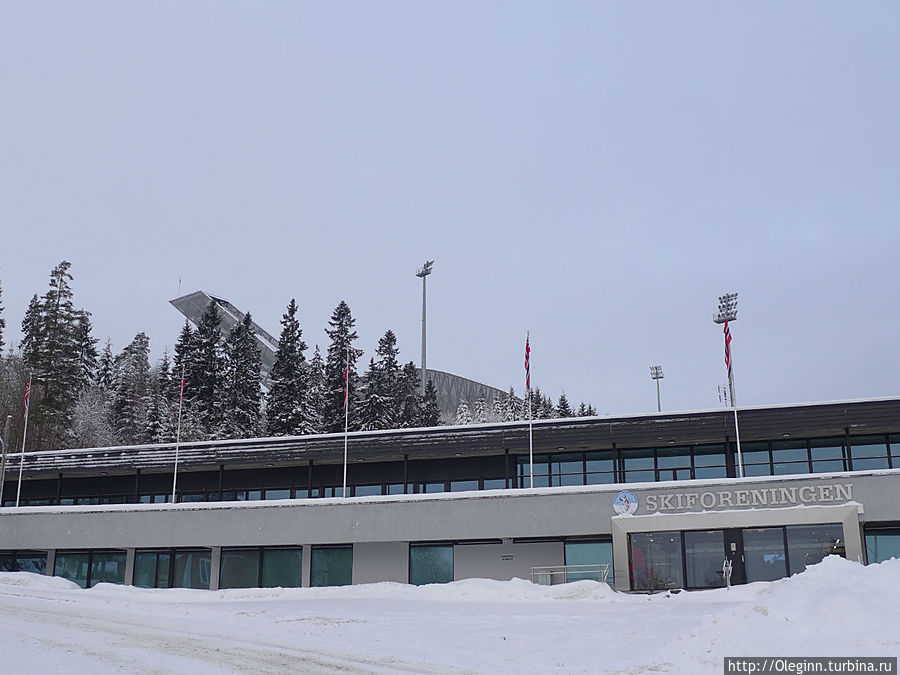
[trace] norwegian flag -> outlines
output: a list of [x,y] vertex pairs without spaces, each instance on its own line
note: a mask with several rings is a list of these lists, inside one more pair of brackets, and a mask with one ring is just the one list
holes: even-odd
[[181,379],[179,391],[179,403],[181,403],[183,398],[183,392],[185,384],[185,379],[184,374]]
[[526,339],[525,356],[525,360],[524,364],[526,375],[526,392],[530,394],[530,335],[526,335]]
[[725,351],[724,350],[725,360],[729,377],[732,375],[732,370],[730,346],[732,339],[727,319],[726,319],[724,323]]
[[24,396],[24,406],[26,414],[27,414],[29,407],[30,392],[31,384],[31,377],[26,386]]

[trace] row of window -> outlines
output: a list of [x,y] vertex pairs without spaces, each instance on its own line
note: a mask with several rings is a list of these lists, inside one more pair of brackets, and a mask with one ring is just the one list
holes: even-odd
[[[433,493],[531,487],[532,481],[535,487],[547,487],[663,481],[727,477],[725,445],[720,444],[636,449],[536,455],[532,466],[527,456],[516,456],[516,476],[508,482],[505,478],[480,478],[424,482],[359,484],[348,486],[348,497],[380,495]],[[745,477],[867,470],[900,467],[900,434],[888,436],[851,437],[849,447],[844,437],[799,440],[752,442],[742,444],[742,458]],[[343,486],[325,486],[312,489],[284,485],[257,489],[210,490],[178,493],[179,502],[224,501],[247,501],[267,499],[298,499],[343,496]],[[131,503],[134,495],[114,494],[68,497],[60,498],[59,503],[63,505]],[[171,501],[171,493],[145,493],[138,498],[143,503],[163,503]],[[24,499],[22,505],[49,505],[56,502],[50,498]],[[14,506],[14,500],[7,498],[3,506]]]
[[670,588],[702,589],[726,586],[724,563],[726,556],[734,561],[732,583],[745,583],[776,580],[802,571],[831,554],[844,555],[843,528],[840,524],[802,525],[731,530],[681,531],[635,533],[629,535],[629,556],[631,588],[635,590],[656,590]]

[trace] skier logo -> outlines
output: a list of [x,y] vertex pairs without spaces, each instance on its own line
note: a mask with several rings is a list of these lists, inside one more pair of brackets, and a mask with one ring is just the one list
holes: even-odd
[[630,491],[620,491],[615,497],[613,501],[613,508],[617,515],[625,515],[623,514],[633,515],[636,511],[638,507],[638,499],[634,493]]

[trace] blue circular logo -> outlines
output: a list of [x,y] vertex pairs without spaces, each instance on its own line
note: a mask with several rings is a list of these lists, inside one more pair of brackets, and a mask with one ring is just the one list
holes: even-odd
[[635,513],[638,507],[638,499],[634,493],[630,491],[620,491],[615,497],[613,501],[613,508],[617,515],[622,515],[626,514],[631,515]]

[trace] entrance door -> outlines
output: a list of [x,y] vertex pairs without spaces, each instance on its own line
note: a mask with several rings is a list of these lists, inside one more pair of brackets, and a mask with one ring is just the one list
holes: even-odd
[[732,562],[731,585],[743,584],[747,582],[746,570],[744,552],[744,544],[741,529],[729,529],[724,531],[725,549],[725,558]]

